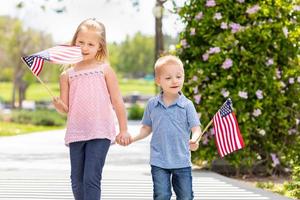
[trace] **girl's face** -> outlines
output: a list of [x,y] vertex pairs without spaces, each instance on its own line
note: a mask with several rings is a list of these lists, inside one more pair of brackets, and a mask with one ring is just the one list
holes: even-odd
[[78,33],[77,37],[75,42],[76,46],[80,46],[82,52],[84,62],[85,61],[87,61],[95,59],[97,53],[100,48],[99,34],[94,30],[83,27]]
[[162,68],[161,71],[156,80],[156,82],[162,89],[164,93],[173,94],[178,94],[178,92],[180,92],[183,86],[184,80],[184,71],[182,67],[177,65],[170,64],[166,64],[168,65],[163,66],[163,70]]

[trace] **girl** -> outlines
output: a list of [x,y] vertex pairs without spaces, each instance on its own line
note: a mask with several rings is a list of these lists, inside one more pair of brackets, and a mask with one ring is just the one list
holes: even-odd
[[83,60],[63,72],[60,77],[60,97],[53,98],[53,103],[57,111],[68,115],[65,143],[69,147],[71,164],[71,177],[72,189],[75,200],[99,200],[101,196],[101,185],[102,171],[110,144],[114,141],[116,132],[114,122],[114,109],[118,118],[119,126],[119,133],[115,141],[126,145],[130,143],[130,136],[127,132],[127,121],[125,108],[118,85],[116,75],[107,62],[108,53],[107,49],[104,25],[94,19],[87,19],[79,25],[72,39],[71,45],[81,46]]

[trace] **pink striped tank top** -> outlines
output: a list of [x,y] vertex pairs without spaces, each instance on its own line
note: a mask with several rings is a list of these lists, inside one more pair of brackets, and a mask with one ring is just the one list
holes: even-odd
[[84,70],[76,71],[72,68],[67,71],[69,78],[69,109],[67,123],[67,128],[65,138],[65,143],[68,147],[69,143],[80,141],[85,141],[94,139],[107,138],[113,142],[116,136],[115,121],[115,114],[111,102],[104,75],[104,71],[108,64],[101,64],[94,68]]

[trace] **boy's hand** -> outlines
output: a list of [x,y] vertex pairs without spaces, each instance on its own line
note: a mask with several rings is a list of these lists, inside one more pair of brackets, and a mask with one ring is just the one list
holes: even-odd
[[191,151],[196,151],[199,147],[199,143],[191,140],[189,142],[189,147]]
[[126,146],[132,143],[132,138],[130,134],[126,132],[124,133],[119,133],[116,138],[117,145],[118,144],[124,146]]

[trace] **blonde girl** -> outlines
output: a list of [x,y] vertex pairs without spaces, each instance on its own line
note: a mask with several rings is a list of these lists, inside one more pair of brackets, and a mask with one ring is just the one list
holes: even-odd
[[[67,113],[67,128],[65,138],[65,144],[69,147],[71,166],[71,177],[72,189],[75,200],[99,200],[101,196],[101,188],[102,170],[104,166],[106,156],[111,143],[116,139],[116,141],[126,145],[130,143],[130,136],[127,132],[127,121],[125,108],[120,91],[115,73],[107,61],[108,55],[104,25],[94,19],[86,19],[78,27],[70,44],[80,46],[84,60],[67,69],[60,75],[60,97],[54,98],[53,103],[57,111],[61,113]],[[119,133],[116,138],[116,133],[114,119],[114,113],[115,111],[119,124]]]

